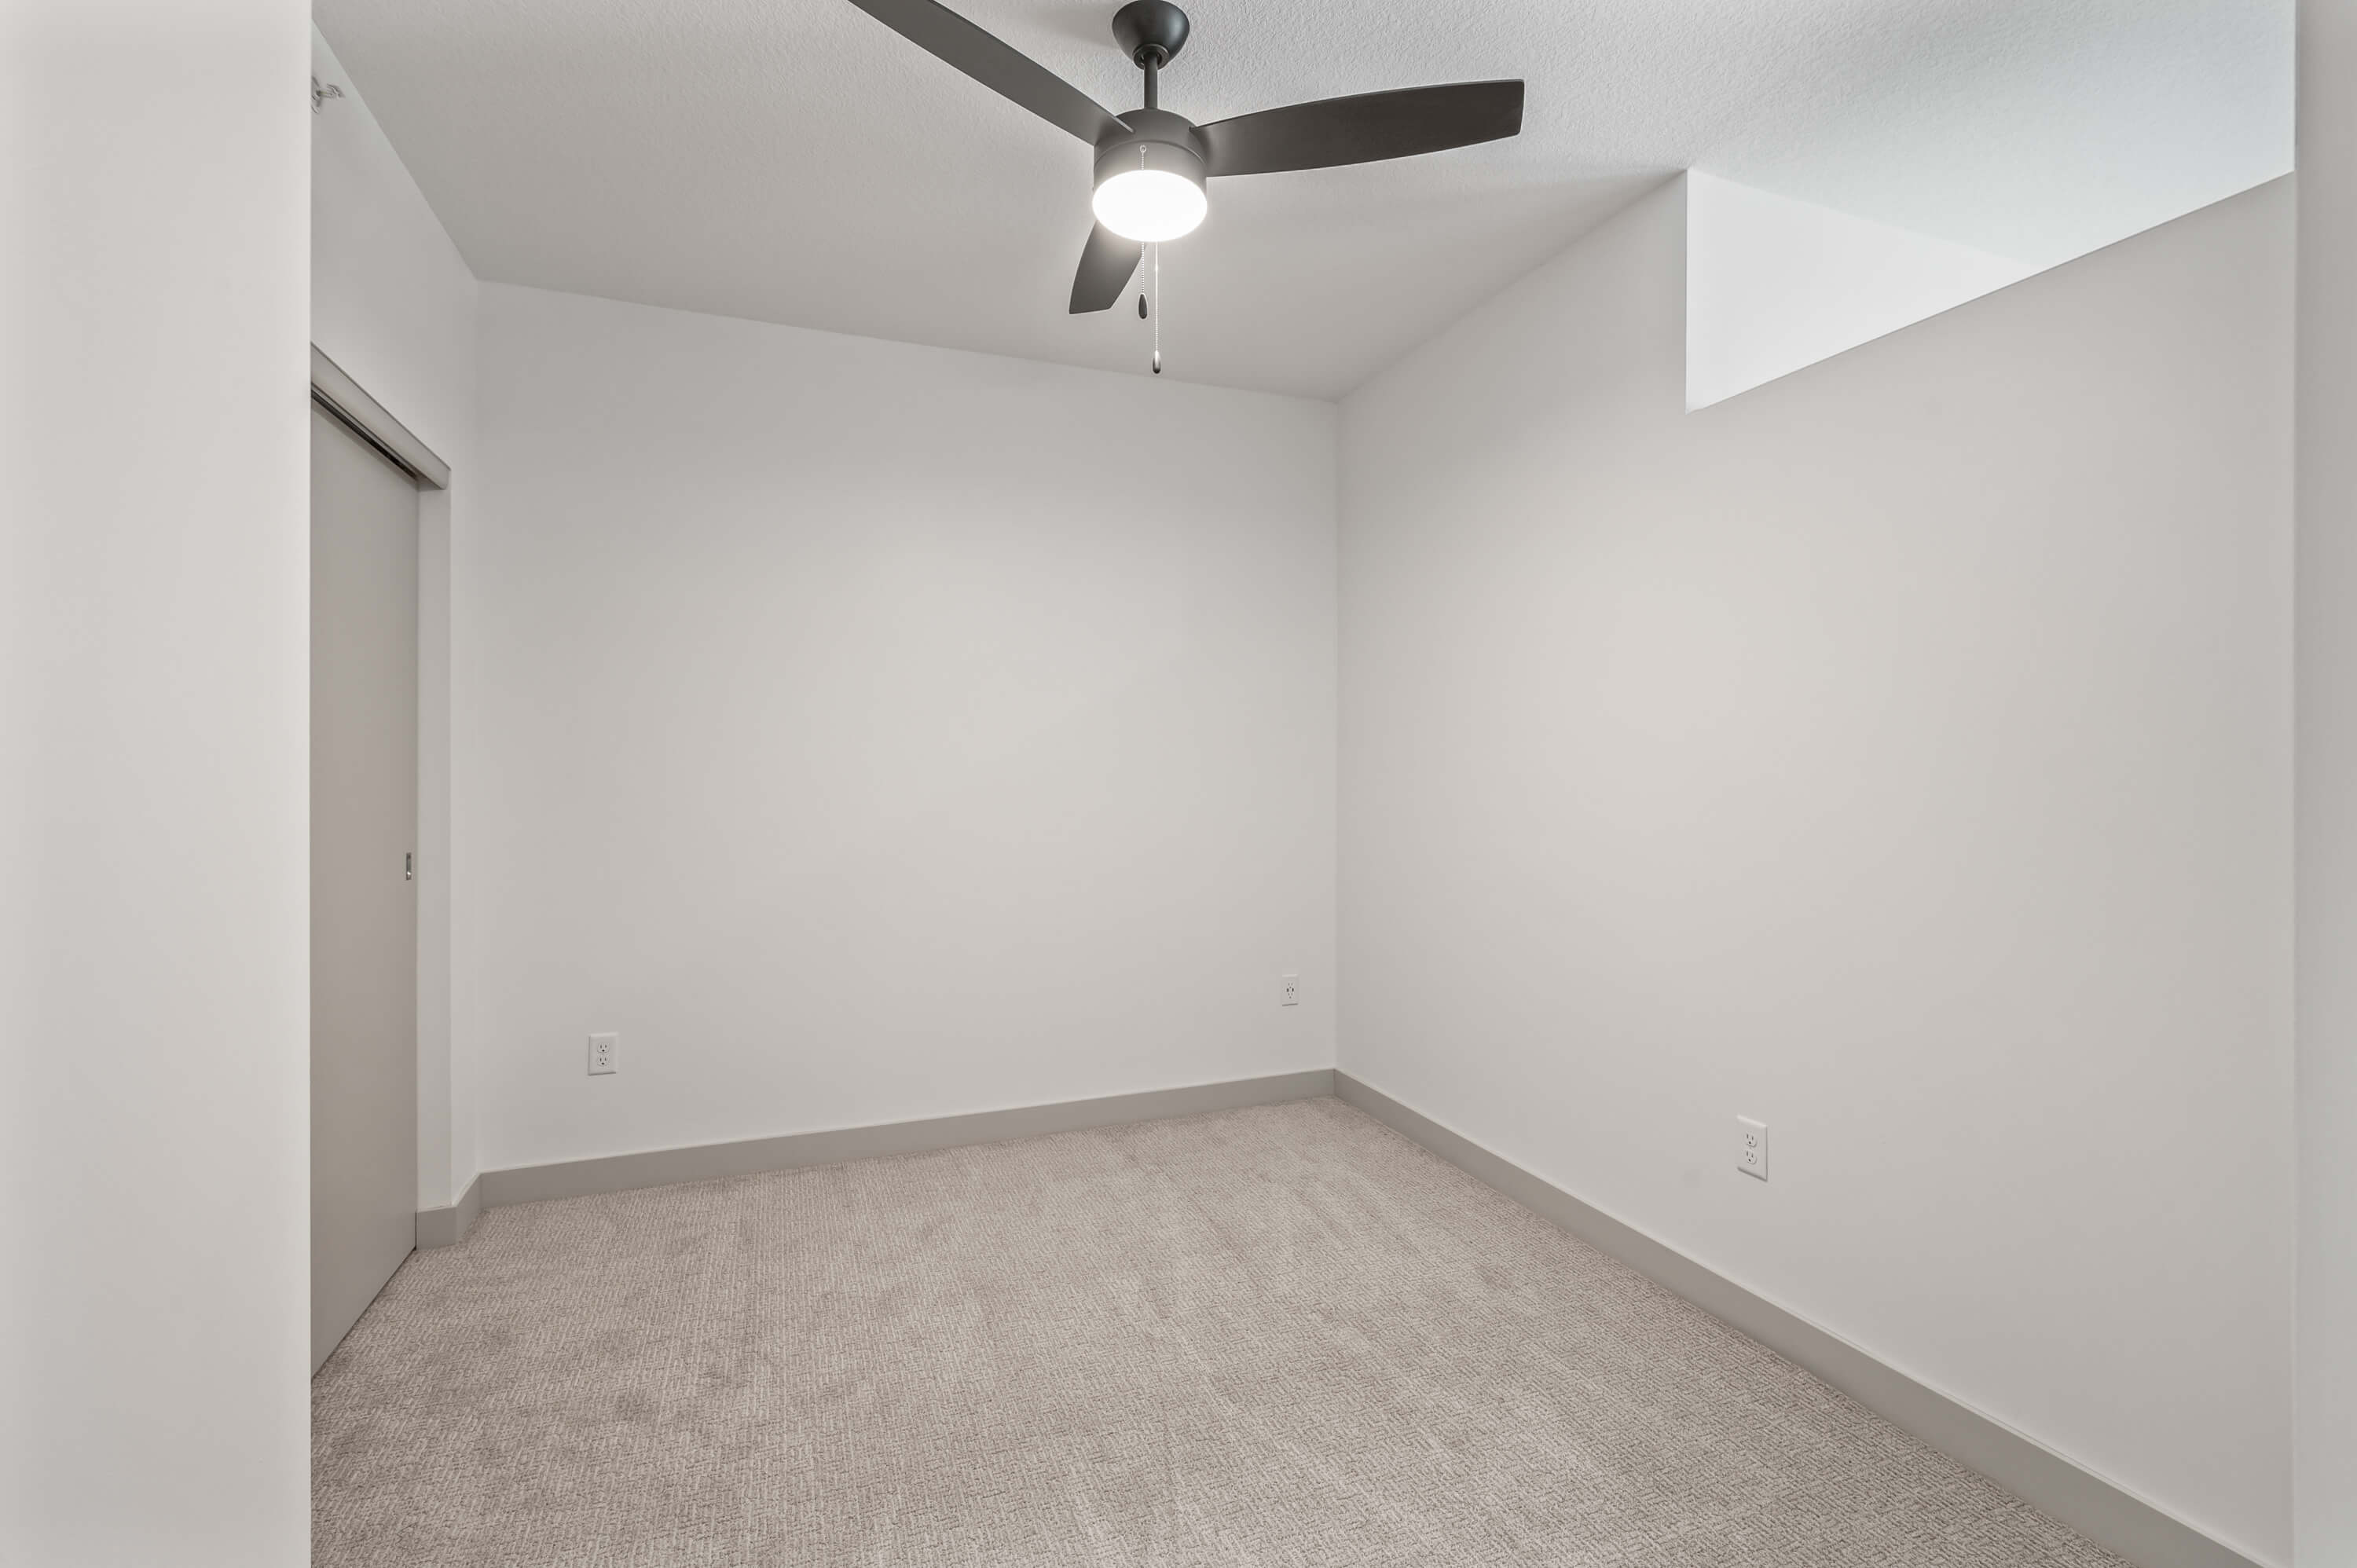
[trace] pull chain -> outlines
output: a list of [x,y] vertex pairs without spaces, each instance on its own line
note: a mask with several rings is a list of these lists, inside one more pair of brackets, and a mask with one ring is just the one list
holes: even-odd
[[1162,373],[1162,362],[1159,343],[1159,326],[1161,314],[1159,294],[1159,242],[1152,245],[1152,279],[1153,305],[1151,312],[1153,345],[1152,362],[1153,373],[1157,376]]

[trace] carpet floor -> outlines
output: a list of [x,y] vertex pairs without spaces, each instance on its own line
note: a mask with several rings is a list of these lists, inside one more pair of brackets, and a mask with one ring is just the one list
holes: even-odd
[[1028,1564],[1212,1565],[1552,1564],[1624,1568],[2121,1568],[2106,1554],[1774,1355],[1337,1101],[1325,1100],[492,1211],[463,1246],[413,1255],[313,1382],[316,1568],[950,1568]]

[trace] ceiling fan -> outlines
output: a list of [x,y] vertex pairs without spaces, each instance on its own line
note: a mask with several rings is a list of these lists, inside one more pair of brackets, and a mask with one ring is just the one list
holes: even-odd
[[1158,75],[1188,40],[1189,19],[1171,0],[1129,0],[1112,19],[1114,40],[1144,74],[1144,106],[1115,115],[1042,66],[934,0],[851,0],[858,7],[931,54],[1095,147],[1094,226],[1083,248],[1070,302],[1071,314],[1103,311],[1116,302],[1141,261],[1145,243],[1178,239],[1197,228],[1207,212],[1206,178],[1318,168],[1397,158],[1511,137],[1521,129],[1525,84],[1518,80],[1456,83],[1374,92],[1302,103],[1198,125],[1158,106]]

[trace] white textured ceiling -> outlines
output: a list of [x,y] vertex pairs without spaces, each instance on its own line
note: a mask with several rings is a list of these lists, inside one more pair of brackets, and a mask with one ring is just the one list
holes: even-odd
[[[2291,0],[1195,0],[1191,41],[1164,78],[1164,105],[1200,122],[1307,99],[1441,81],[1520,75],[1530,82],[1524,134],[1516,140],[1387,165],[1215,181],[1205,227],[1164,250],[1162,338],[1174,376],[1332,397],[1347,390],[1662,178],[1690,166],[2041,265],[2062,260],[2283,172],[2291,159]],[[1132,307],[1074,319],[1064,306],[1088,218],[1090,149],[915,48],[843,0],[315,0],[317,21],[479,277],[892,338],[1143,372],[1146,328]],[[1114,0],[953,0],[961,11],[1119,112],[1137,102],[1137,75],[1109,40]]]

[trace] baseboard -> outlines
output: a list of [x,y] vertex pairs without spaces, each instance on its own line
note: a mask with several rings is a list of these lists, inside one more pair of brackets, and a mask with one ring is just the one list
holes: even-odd
[[603,1157],[484,1172],[479,1184],[484,1208],[607,1193],[828,1164],[878,1155],[922,1153],[1004,1140],[1333,1095],[1335,1074],[1330,1068],[1296,1073],[923,1120]]
[[2019,1498],[2143,1568],[2262,1568],[2259,1563],[2040,1444],[1875,1359],[1861,1348],[1737,1283],[1343,1071],[1336,1071],[1335,1093],[1430,1152],[1766,1346],[1920,1439],[1985,1476]]
[[480,1215],[482,1205],[482,1177],[476,1177],[452,1206],[418,1211],[416,1217],[414,1244],[418,1249],[433,1249],[452,1246],[464,1241]]

